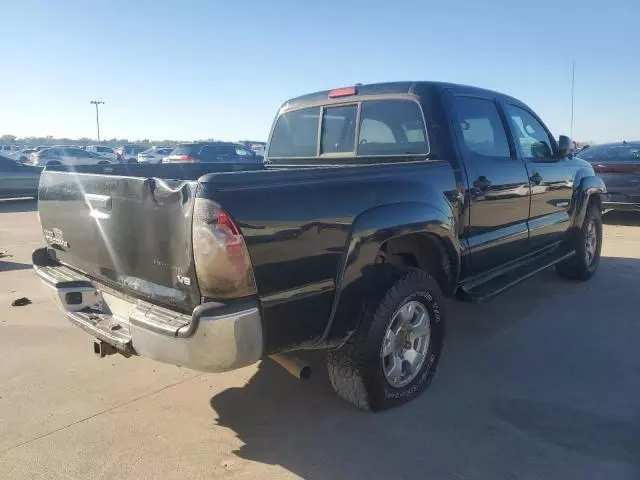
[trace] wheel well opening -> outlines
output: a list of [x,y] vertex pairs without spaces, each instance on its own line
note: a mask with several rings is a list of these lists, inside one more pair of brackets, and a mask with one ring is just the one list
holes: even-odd
[[589,204],[595,204],[602,212],[602,200],[601,195],[592,195],[589,199]]
[[384,243],[380,249],[378,261],[393,265],[418,268],[430,273],[438,283],[444,295],[449,296],[454,293],[455,285],[451,260],[440,239],[433,235],[419,233],[393,238]]

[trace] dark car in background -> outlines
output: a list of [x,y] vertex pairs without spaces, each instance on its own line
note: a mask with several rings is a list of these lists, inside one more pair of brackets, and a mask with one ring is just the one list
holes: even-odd
[[40,168],[22,164],[4,156],[0,156],[0,198],[29,197],[37,197],[38,183],[42,169]]
[[607,193],[603,203],[605,209],[636,211],[640,211],[640,141],[625,142],[597,145],[581,151],[577,156],[591,163],[595,171],[605,182],[607,189]]
[[229,142],[194,142],[181,144],[162,162],[167,163],[263,163],[263,157],[258,155],[250,149],[241,145]]

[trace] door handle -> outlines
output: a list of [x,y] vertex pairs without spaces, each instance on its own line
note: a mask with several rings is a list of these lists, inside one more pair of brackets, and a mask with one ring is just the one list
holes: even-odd
[[485,176],[481,175],[483,176],[479,176],[473,183],[473,186],[478,189],[483,191],[489,189],[492,184],[490,180]]

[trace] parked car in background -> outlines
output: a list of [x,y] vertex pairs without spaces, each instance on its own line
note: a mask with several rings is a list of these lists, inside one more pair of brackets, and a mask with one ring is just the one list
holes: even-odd
[[35,152],[35,149],[31,148],[26,148],[13,152],[9,157],[16,161],[21,163],[25,163],[29,160],[31,153]]
[[33,154],[30,164],[34,166],[61,165],[98,165],[115,163],[105,158],[101,157],[96,154],[74,147],[57,146],[42,150]]
[[32,163],[33,163],[35,157],[35,153],[36,154],[41,151],[48,148],[52,148],[52,145],[44,146],[46,145],[39,145],[41,146],[34,147],[32,152],[29,157],[29,162]]
[[12,158],[13,155],[19,150],[20,150],[19,147],[12,145],[0,145],[0,155],[4,156],[6,158]]
[[238,143],[250,149],[260,156],[264,157],[266,149],[266,142],[246,140],[238,142]]
[[4,156],[0,156],[0,198],[29,197],[37,197],[38,183],[42,169],[40,168],[21,164],[11,159]]
[[607,192],[602,205],[606,209],[640,211],[640,141],[630,142],[625,142],[613,143],[592,146],[578,153],[578,157],[590,162],[596,172],[606,184]]
[[181,144],[175,149],[171,153],[163,162],[168,163],[252,163],[262,163],[264,159],[250,149],[241,145],[229,142],[194,142]]
[[118,155],[115,149],[110,147],[99,145],[90,145],[85,147],[77,147],[88,152],[91,152],[95,154],[112,162],[118,162]]
[[130,145],[120,147],[120,148],[116,150],[117,157],[119,162],[124,163],[133,163],[137,162],[137,158],[138,154],[148,149],[148,146]]
[[153,147],[138,154],[137,159],[138,163],[162,163],[163,158],[167,157],[175,149],[172,147]]

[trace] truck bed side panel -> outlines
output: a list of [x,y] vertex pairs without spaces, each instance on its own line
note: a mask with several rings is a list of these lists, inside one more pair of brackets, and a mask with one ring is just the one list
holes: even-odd
[[427,204],[440,204],[443,200],[443,187],[455,198],[456,186],[452,170],[446,161],[431,161],[418,163],[261,172],[257,175],[228,175],[211,177],[200,194],[221,204],[232,216],[244,235],[251,258],[263,311],[267,353],[309,345],[321,337],[330,317],[336,284],[353,221],[359,214],[376,206],[407,202],[423,202]]

